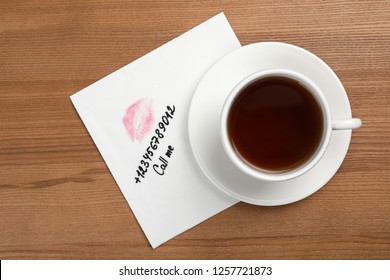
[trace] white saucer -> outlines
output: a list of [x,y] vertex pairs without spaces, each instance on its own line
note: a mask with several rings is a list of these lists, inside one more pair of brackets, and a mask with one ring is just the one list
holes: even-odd
[[306,76],[316,83],[324,94],[329,104],[333,119],[351,118],[351,110],[347,95],[340,81],[328,65],[312,53],[298,47],[282,43],[266,42],[247,45],[225,56],[209,69],[197,87],[190,105],[188,124],[190,144],[195,158],[199,166],[208,179],[217,187],[228,195],[241,201],[257,205],[272,206],[292,203],[307,197],[317,191],[331,179],[342,163],[347,152],[351,137],[351,130],[333,131],[328,148],[320,162],[306,174],[292,180],[281,182],[262,182],[250,177],[239,170],[228,159],[222,147],[219,135],[219,124],[221,111],[224,101],[231,90],[235,85],[248,75],[257,71],[273,68],[283,68],[293,70]]

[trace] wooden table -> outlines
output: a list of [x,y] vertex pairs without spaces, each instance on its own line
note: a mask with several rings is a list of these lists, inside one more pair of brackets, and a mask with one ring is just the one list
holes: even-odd
[[[0,1],[0,259],[390,259],[390,1],[143,1],[99,0],[77,1]],[[317,54],[335,70],[348,92],[354,116],[360,117],[365,125],[354,132],[349,152],[338,173],[324,188],[305,200],[282,207],[261,207],[240,203],[169,241],[155,250],[151,248],[132,213],[70,101],[69,96],[113,71],[143,55],[216,14],[223,10],[243,45],[260,41],[283,41],[301,46]]]

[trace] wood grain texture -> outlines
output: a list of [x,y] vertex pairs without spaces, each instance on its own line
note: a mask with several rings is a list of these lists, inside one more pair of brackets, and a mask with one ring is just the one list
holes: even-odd
[[[44,0],[40,1],[0,1],[0,259],[390,259],[390,5],[390,1],[160,1],[67,1]],[[349,152],[338,173],[323,189],[305,200],[282,207],[259,207],[241,203],[219,214],[153,250],[150,246],[69,99],[70,95],[177,36],[214,15],[223,10],[243,45],[261,41],[283,41],[301,46],[317,54],[335,70],[347,90],[354,115],[363,119],[364,126],[354,132]]]

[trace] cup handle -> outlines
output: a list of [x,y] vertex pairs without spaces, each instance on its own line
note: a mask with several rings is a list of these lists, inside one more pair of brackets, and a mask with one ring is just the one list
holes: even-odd
[[348,119],[344,119],[334,120],[332,123],[332,129],[334,130],[338,130],[355,129],[361,127],[362,123],[362,122],[360,119],[356,118],[350,118]]

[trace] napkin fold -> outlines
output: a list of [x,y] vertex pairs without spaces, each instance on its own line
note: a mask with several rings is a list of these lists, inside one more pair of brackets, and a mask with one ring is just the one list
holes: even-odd
[[187,122],[190,102],[197,85],[205,73],[218,59],[241,46],[224,14],[220,13],[205,22],[140,58],[76,93],[70,97],[81,118],[153,248],[159,245],[238,202],[220,191],[209,182],[200,170],[193,157],[188,139]]

